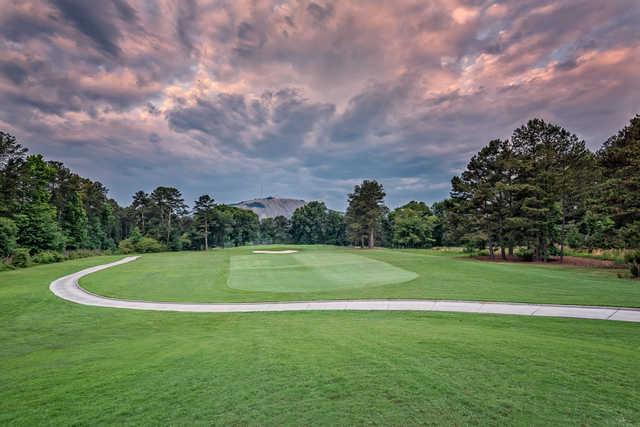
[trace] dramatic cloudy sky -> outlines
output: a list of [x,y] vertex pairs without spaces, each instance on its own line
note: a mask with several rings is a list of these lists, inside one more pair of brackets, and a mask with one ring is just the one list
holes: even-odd
[[52,1],[0,0],[0,128],[16,135],[31,150],[62,161],[80,174],[102,181],[117,200],[126,204],[134,191],[167,184],[180,188],[188,202],[206,191],[222,202],[233,202],[262,194],[324,200],[333,208],[344,209],[346,193],[363,178],[376,178],[384,184],[391,207],[415,198],[432,202],[448,195],[450,177],[462,169],[471,155],[492,138],[509,136],[513,128],[536,116],[555,121],[578,133],[593,149],[640,111],[640,0],[518,0],[507,2],[465,0],[391,1],[200,1],[56,0]]

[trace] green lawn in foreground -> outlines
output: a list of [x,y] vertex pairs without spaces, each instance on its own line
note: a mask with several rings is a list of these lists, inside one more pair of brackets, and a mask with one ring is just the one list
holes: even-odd
[[[640,281],[616,278],[617,271],[602,269],[476,261],[453,254],[444,254],[426,250],[405,251],[384,249],[365,250],[319,246],[299,246],[299,255],[317,257],[329,262],[319,263],[314,269],[272,268],[280,263],[285,267],[295,263],[294,255],[266,255],[252,254],[252,247],[195,252],[148,254],[129,264],[102,271],[84,278],[80,282],[86,289],[102,295],[132,299],[198,302],[237,301],[261,301],[368,298],[424,298],[624,306],[640,307]],[[334,281],[332,290],[323,291],[318,288],[332,283],[326,276],[337,278],[343,273],[353,287],[358,284],[358,274],[371,266],[370,262],[381,262],[400,270],[417,274],[417,278],[400,283],[338,290]],[[250,269],[244,269],[247,259],[255,259]],[[348,260],[347,266],[351,271],[348,275],[341,259]],[[360,267],[354,266],[354,260],[364,260]],[[364,284],[369,276],[364,275],[362,279]],[[269,263],[260,267],[262,260]]]
[[34,425],[161,424],[261,424],[265,425],[356,424],[409,425],[413,424],[574,425],[632,425],[640,423],[640,325],[621,322],[506,316],[397,312],[331,312],[204,314],[145,312],[82,306],[60,300],[47,290],[51,279],[115,258],[104,257],[72,261],[0,274],[0,424]]

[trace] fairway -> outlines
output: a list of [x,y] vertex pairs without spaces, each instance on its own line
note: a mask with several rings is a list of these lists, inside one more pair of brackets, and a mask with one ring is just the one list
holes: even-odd
[[228,281],[229,287],[242,290],[255,291],[290,292],[304,292],[325,291],[385,285],[409,281],[416,278],[417,274],[383,262],[354,254],[350,254],[316,251],[308,251],[289,254],[265,254],[235,255],[230,257],[230,273]]
[[[430,424],[459,425],[632,425],[640,423],[640,362],[637,353],[640,343],[639,325],[620,322],[440,313],[392,312],[317,312],[213,314],[205,313],[167,313],[98,308],[69,303],[54,296],[47,287],[52,280],[90,266],[115,261],[118,257],[98,257],[0,273],[0,365],[0,424],[35,425],[157,424],[202,425],[350,425],[372,424],[395,425]],[[162,263],[187,264],[192,273],[188,280],[206,286],[201,272],[176,254],[164,254],[167,258],[151,257],[152,265],[132,263],[112,269],[135,267],[139,272],[158,268]],[[195,258],[195,264],[211,265],[212,258]],[[159,280],[166,271],[160,268],[154,280]],[[205,277],[216,271],[204,269]]]
[[364,250],[327,246],[290,245],[286,248],[300,251],[292,254],[253,254],[256,249],[284,249],[268,246],[235,248],[205,252],[180,252],[143,255],[136,261],[92,274],[81,279],[80,285],[92,293],[114,298],[137,300],[177,302],[241,302],[362,299],[437,299],[640,307],[640,288],[637,281],[617,278],[615,270],[512,263],[494,263],[471,260],[460,255],[429,250]]

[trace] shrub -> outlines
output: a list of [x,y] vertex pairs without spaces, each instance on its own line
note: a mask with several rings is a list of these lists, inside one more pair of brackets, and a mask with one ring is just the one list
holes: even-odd
[[625,262],[628,264],[632,277],[636,278],[640,278],[640,250],[633,252],[625,254]]
[[0,257],[8,257],[13,252],[16,247],[17,233],[18,230],[16,224],[12,220],[8,218],[0,217]]
[[165,246],[155,239],[148,237],[142,237],[136,242],[132,241],[132,239],[125,239],[119,242],[119,248],[121,252],[127,254],[136,252],[141,253],[160,252],[166,250]]
[[534,253],[532,250],[528,249],[518,249],[515,254],[519,258],[523,261],[528,262],[532,262],[534,258]]
[[147,237],[143,237],[135,246],[136,252],[144,253],[155,252],[160,252],[167,249],[159,242],[155,239]]
[[138,227],[134,227],[134,228],[129,236],[127,240],[130,240],[133,244],[137,244],[143,237]]
[[119,242],[118,247],[121,252],[125,254],[127,254],[135,252],[135,247],[133,242],[129,239],[124,239]]
[[560,256],[561,254],[561,252],[559,248],[554,245],[550,245],[548,248],[548,254],[551,256]]
[[37,264],[45,264],[59,262],[65,260],[65,256],[59,252],[51,251],[41,251],[33,256],[33,262]]
[[29,267],[32,263],[32,259],[28,248],[16,248],[13,253],[11,259],[11,263],[16,267]]

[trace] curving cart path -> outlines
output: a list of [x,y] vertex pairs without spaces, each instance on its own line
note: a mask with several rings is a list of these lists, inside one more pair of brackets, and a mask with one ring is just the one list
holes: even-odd
[[85,269],[58,279],[51,283],[50,290],[58,297],[79,304],[92,306],[141,310],[224,313],[237,312],[260,312],[324,310],[427,311],[501,314],[533,316],[562,317],[640,322],[640,309],[591,306],[487,302],[432,300],[350,300],[328,301],[244,303],[182,303],[138,301],[114,299],[93,294],[78,286],[78,280],[82,277],[101,270],[133,261],[139,257],[131,256],[118,261]]

